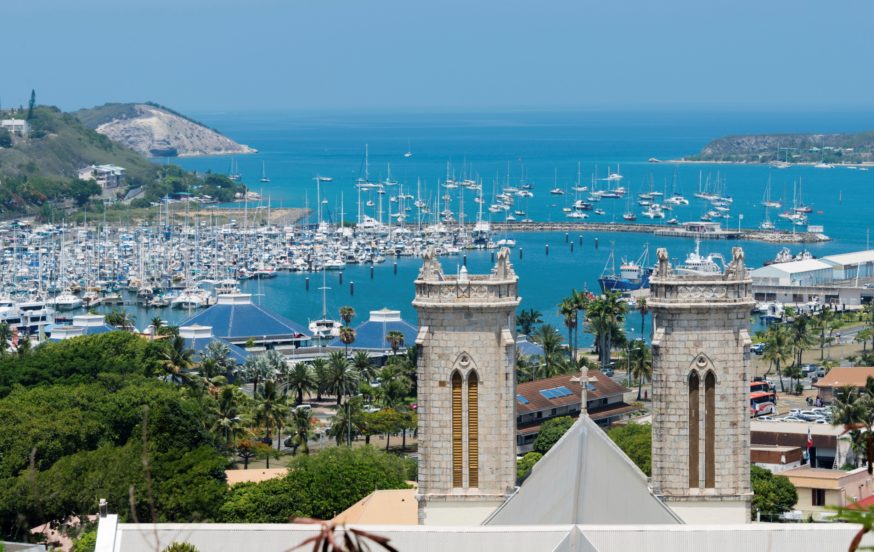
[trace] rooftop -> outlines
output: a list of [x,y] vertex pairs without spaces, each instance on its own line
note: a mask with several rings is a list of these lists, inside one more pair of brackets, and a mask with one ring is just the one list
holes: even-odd
[[[386,351],[392,349],[387,339],[388,332],[397,331],[404,335],[404,345],[400,348],[405,348],[414,344],[418,330],[415,326],[401,319],[400,311],[385,309],[371,311],[369,320],[355,327],[355,340],[350,347],[357,350],[373,350]],[[332,347],[345,347],[345,345],[339,338],[335,338],[327,346]]]
[[[574,404],[580,404],[582,399],[582,387],[579,376],[572,374],[566,374],[544,379],[518,384],[516,388],[517,403],[516,407],[518,415],[539,411],[549,408]],[[621,395],[630,390],[618,384],[598,370],[590,370],[586,373],[588,378],[587,397],[589,401],[600,398]]]
[[868,263],[874,263],[874,250],[865,250],[861,251],[827,256],[822,258],[822,260],[839,266],[850,265],[854,265]]
[[309,338],[308,332],[303,326],[252,303],[250,294],[231,294],[219,296],[216,304],[182,323],[181,326],[211,326],[214,335],[222,338],[236,341],[251,338],[256,340],[295,339],[304,340]]
[[849,385],[856,387],[860,387],[864,386],[868,377],[874,377],[874,367],[834,367],[824,377],[812,385],[817,388],[837,388]]
[[336,523],[363,525],[418,525],[418,503],[416,499],[417,488],[384,490],[376,490],[336,516],[332,521]]

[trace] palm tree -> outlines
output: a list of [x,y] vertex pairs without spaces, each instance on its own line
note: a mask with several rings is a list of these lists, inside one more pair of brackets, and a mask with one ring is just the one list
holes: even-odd
[[532,334],[535,330],[537,325],[543,322],[541,313],[534,309],[523,310],[516,316],[516,322],[519,332],[526,336]]
[[150,339],[153,339],[158,336],[162,334],[162,330],[164,327],[164,322],[160,316],[156,316],[151,319],[150,323],[153,328],[153,332]]
[[548,324],[542,324],[534,337],[534,341],[539,344],[543,350],[542,369],[540,374],[532,374],[534,379],[540,379],[554,376],[560,373],[564,356],[561,346],[561,338],[560,334],[556,328]]
[[299,447],[304,454],[309,455],[309,450],[308,443],[314,422],[309,408],[295,408],[292,412],[289,425],[293,433],[292,438],[292,445],[293,453],[296,454]]
[[386,341],[389,343],[392,350],[393,356],[397,355],[398,350],[404,345],[404,334],[399,331],[394,330],[388,332],[386,336]]
[[636,301],[636,307],[640,313],[641,317],[641,336],[643,336],[645,331],[645,321],[649,308],[645,297],[639,297]]
[[369,383],[374,380],[376,373],[376,369],[369,355],[366,351],[360,350],[354,353],[352,357],[352,364],[360,378],[365,382]]
[[348,400],[343,408],[337,409],[336,413],[331,419],[331,424],[329,432],[330,436],[334,437],[338,445],[345,439],[351,447],[351,439],[364,432],[366,424],[364,418],[363,404],[359,398]]
[[815,324],[820,333],[820,347],[821,355],[820,360],[824,360],[824,351],[826,340],[826,332],[835,319],[835,312],[828,306],[823,306],[816,318]]
[[802,358],[804,350],[814,344],[813,338],[811,334],[810,319],[809,315],[799,314],[794,317],[789,325],[789,336],[795,358],[794,362],[797,367],[802,365]]
[[344,306],[339,309],[340,318],[343,322],[344,326],[348,327],[356,314],[354,309],[350,306]]
[[346,355],[348,356],[349,345],[355,341],[356,337],[356,333],[354,329],[347,325],[339,328],[339,339],[344,343]]
[[[273,379],[285,385],[290,371],[290,366],[288,361],[284,355],[275,349],[270,349],[264,353],[264,357],[272,375],[270,379]],[[287,387],[285,387],[283,391],[283,395],[287,395]]]
[[217,414],[216,419],[213,425],[213,431],[220,432],[224,439],[226,449],[230,450],[233,445],[235,435],[241,430],[240,416],[235,391],[232,387],[224,387],[219,395],[217,402]]
[[[285,398],[278,393],[276,382],[272,381],[268,381],[264,384],[261,398],[257,402],[254,413],[254,419],[257,424],[264,429],[267,437],[272,439],[274,428],[277,432],[277,450],[280,450],[281,444],[281,429],[288,414],[288,407]],[[267,468],[269,468],[269,456],[267,462]]]
[[323,358],[316,358],[310,362],[316,382],[317,402],[321,402],[322,398],[322,394],[325,390],[327,375],[327,361]]
[[300,362],[293,365],[286,380],[286,388],[292,391],[296,396],[296,405],[300,406],[303,402],[304,393],[309,393],[317,389],[318,385],[314,369],[306,363]]
[[234,363],[231,357],[231,350],[229,346],[223,342],[218,340],[212,340],[205,348],[201,356],[202,360],[210,359],[214,361],[216,366],[225,372],[225,373],[231,369]]
[[336,396],[336,404],[340,405],[344,395],[350,395],[357,387],[357,378],[354,370],[348,358],[341,351],[335,351],[330,354],[326,372],[325,391]]
[[789,334],[784,325],[772,325],[768,330],[766,334],[765,348],[763,354],[763,358],[771,363],[775,366],[778,378],[780,380],[781,392],[785,392],[785,388],[781,369],[781,365],[790,360],[792,355],[792,345],[789,339]]
[[106,314],[104,318],[107,324],[123,330],[128,330],[135,327],[135,321],[132,315],[128,312],[116,309],[113,309],[110,313]]
[[563,300],[559,305],[559,312],[561,315],[568,334],[568,342],[571,352],[571,358],[576,360],[576,348],[574,338],[578,317],[577,304],[571,296]]
[[612,345],[622,333],[621,325],[626,311],[626,306],[618,292],[611,292],[591,301],[586,311],[586,316],[595,332],[598,351],[602,369],[607,368],[610,362]]
[[246,380],[253,382],[253,397],[258,397],[258,385],[260,381],[272,379],[275,375],[269,362],[264,354],[258,354],[256,355],[250,355],[246,360],[242,368],[242,372]]
[[179,336],[174,336],[163,349],[160,355],[160,364],[173,381],[178,383],[189,382],[190,378],[188,372],[194,365],[193,356],[195,352],[191,349],[186,347],[184,339]]
[[635,340],[630,360],[632,377],[638,380],[638,389],[637,400],[641,401],[642,385],[644,381],[651,381],[652,377],[653,369],[651,349],[646,344],[643,339]]
[[867,470],[869,474],[874,474],[874,429],[874,378],[868,376],[865,387],[862,391],[849,385],[835,391],[834,402],[832,408],[834,425],[842,425],[848,430],[854,430],[865,429]]

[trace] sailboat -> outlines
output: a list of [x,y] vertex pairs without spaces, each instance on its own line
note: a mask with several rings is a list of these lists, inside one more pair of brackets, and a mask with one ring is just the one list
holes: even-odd
[[782,206],[781,202],[771,200],[770,194],[771,192],[771,181],[770,176],[766,187],[762,203],[763,206],[767,208],[769,207],[778,209]]
[[413,153],[412,153],[409,140],[408,141],[408,147],[406,152],[404,153],[404,157],[407,158],[411,158],[413,155]]
[[262,161],[262,175],[259,182],[266,183],[270,182],[270,180],[267,176],[266,171],[266,167],[265,162]]
[[340,328],[342,327],[341,323],[335,320],[328,319],[327,314],[326,291],[331,288],[326,287],[326,279],[325,270],[323,266],[322,270],[323,278],[322,286],[319,288],[322,292],[322,315],[321,319],[312,321],[309,323],[308,327],[313,336],[318,339],[326,339],[338,336]]

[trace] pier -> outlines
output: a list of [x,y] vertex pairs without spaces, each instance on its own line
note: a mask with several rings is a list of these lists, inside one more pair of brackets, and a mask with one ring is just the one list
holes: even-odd
[[[616,232],[653,234],[658,236],[723,240],[746,240],[776,243],[814,243],[830,241],[829,237],[822,234],[803,232],[785,232],[754,229],[723,229],[704,231],[694,231],[679,227],[651,224],[600,222],[536,222],[491,222],[492,227],[495,231],[540,232]],[[469,228],[473,229],[473,224],[468,224]]]

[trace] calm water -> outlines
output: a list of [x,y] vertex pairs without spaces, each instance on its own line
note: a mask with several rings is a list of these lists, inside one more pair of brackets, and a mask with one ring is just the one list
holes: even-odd
[[[583,185],[618,170],[632,196],[648,190],[682,192],[692,203],[668,214],[682,220],[697,220],[707,209],[692,196],[702,179],[720,177],[726,184],[725,193],[734,197],[733,216],[722,225],[735,228],[742,213],[744,227],[757,226],[766,214],[760,204],[766,183],[771,180],[771,196],[791,206],[794,186],[800,185],[804,202],[813,205],[810,224],[822,225],[834,241],[809,247],[817,256],[865,248],[874,213],[870,206],[874,171],[801,167],[780,170],[762,166],[676,165],[647,163],[648,158],[670,159],[697,152],[708,140],[725,134],[767,132],[835,132],[874,128],[874,114],[748,114],[668,113],[612,114],[608,113],[459,115],[455,114],[355,114],[307,115],[280,113],[215,114],[197,114],[198,119],[259,150],[259,154],[234,158],[245,182],[276,206],[315,206],[315,175],[331,176],[335,181],[321,184],[324,218],[354,220],[357,215],[355,179],[364,175],[364,144],[368,144],[370,179],[383,179],[389,174],[415,196],[418,179],[422,196],[434,200],[447,191],[437,186],[448,175],[481,179],[487,207],[494,183],[518,185],[522,178],[533,185],[534,198],[517,198],[516,207],[535,220],[567,220],[561,209],[573,201],[578,162]],[[672,257],[681,261],[694,246],[692,241],[641,234],[586,232],[580,247],[578,233],[569,237],[576,244],[572,253],[563,233],[515,233],[518,244],[512,258],[520,277],[522,307],[540,310],[548,322],[560,326],[555,306],[571,288],[595,290],[613,243],[616,259],[638,257],[647,242],[653,257],[656,247],[667,247]],[[395,276],[391,262],[377,267],[372,281],[368,267],[347,267],[342,286],[336,273],[328,275],[328,309],[332,313],[347,303],[355,307],[362,321],[368,311],[386,306],[401,310],[405,319],[416,321],[411,302],[418,259],[401,259]],[[320,275],[283,274],[270,281],[246,282],[243,290],[256,294],[255,300],[294,320],[305,322],[321,315]],[[228,156],[177,160],[186,169],[227,173],[231,162]],[[749,264],[757,265],[774,256],[781,246],[743,241]],[[627,206],[626,200],[605,199],[595,206],[607,211],[603,217],[590,213],[590,220],[619,221]],[[490,263],[490,252],[467,252],[470,271],[487,271]],[[471,220],[478,214],[472,191],[464,190],[465,219]],[[706,242],[701,249],[729,255],[734,242]],[[640,319],[633,313],[627,326],[632,335],[640,333]],[[444,259],[445,270],[454,272],[462,257]],[[453,190],[452,207],[458,217],[461,190]],[[186,316],[165,310],[159,314],[177,323]],[[263,161],[271,183],[259,183]],[[786,229],[790,226],[772,211],[770,219]],[[555,186],[568,190],[564,197],[548,194]],[[366,214],[377,216],[376,208],[361,207]],[[304,291],[306,277],[311,279],[310,292]],[[387,217],[389,191],[382,206]],[[355,281],[354,297],[350,295],[349,283]],[[140,312],[140,324],[149,313]]]

